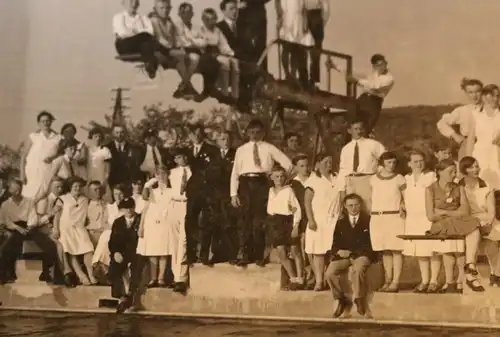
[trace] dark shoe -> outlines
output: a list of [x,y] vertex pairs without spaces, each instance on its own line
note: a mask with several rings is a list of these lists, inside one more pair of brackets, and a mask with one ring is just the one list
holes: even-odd
[[185,94],[185,90],[181,88],[177,88],[173,94],[173,97],[177,99],[181,99]]
[[169,289],[174,289],[175,287],[175,282],[173,282],[168,284],[165,286]]
[[303,284],[302,284],[295,282],[291,282],[288,286],[288,290],[292,291],[296,291],[301,290],[304,288]]
[[147,74],[150,79],[154,79],[156,76],[157,70],[157,66],[153,65],[155,64],[148,63],[146,64],[145,65],[145,70]]
[[116,312],[117,314],[121,314],[131,307],[132,303],[132,301],[128,298],[120,300],[120,301],[117,307]]
[[66,287],[71,288],[75,288],[76,286],[76,284],[73,279],[70,273],[65,275],[64,274],[64,278],[63,282]]
[[40,275],[39,277],[39,281],[42,282],[53,283],[53,279],[50,274],[50,272],[43,271]]
[[333,315],[333,318],[337,318],[341,316],[345,311],[351,308],[352,308],[352,302],[349,300],[345,298],[343,298],[338,300],[338,303]]
[[442,293],[458,293],[457,285],[455,284],[446,284],[437,292]]
[[209,259],[201,259],[201,264],[208,267],[213,267],[214,265],[213,261]]
[[416,293],[426,293],[428,289],[429,285],[430,284],[422,284],[422,283],[420,284],[416,287],[414,288],[413,292]]
[[194,98],[195,102],[200,103],[207,99],[210,95],[208,93],[204,92],[200,93],[202,94],[199,94]]
[[187,293],[187,287],[186,283],[182,282],[176,282],[173,291],[179,293],[183,295],[186,295]]
[[266,261],[264,260],[258,260],[254,263],[258,266],[261,267],[265,267],[266,265]]
[[357,308],[357,311],[359,315],[363,316],[366,314],[367,308],[366,303],[366,299],[362,298],[357,298],[353,300]]
[[426,293],[438,293],[440,290],[437,284],[435,283],[430,283],[426,290]]
[[492,273],[489,277],[489,285],[493,287],[500,287],[500,277],[497,276],[493,274]]
[[469,288],[470,288],[475,292],[484,292],[485,290],[485,289],[480,283],[478,279],[474,279],[470,280],[466,279],[466,283]]
[[476,267],[473,263],[469,263],[464,266],[464,270],[465,274],[469,274],[473,276],[477,276],[478,274],[478,272]]

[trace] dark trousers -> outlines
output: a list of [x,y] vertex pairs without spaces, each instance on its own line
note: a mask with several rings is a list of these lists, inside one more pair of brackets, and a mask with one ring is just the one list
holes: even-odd
[[356,112],[357,118],[361,119],[364,123],[366,133],[368,136],[375,126],[379,118],[382,108],[383,102],[383,98],[373,95],[366,93],[364,93],[358,97],[356,104]]
[[[43,271],[48,273],[50,268],[57,262],[57,247],[54,241],[50,237],[50,236],[38,229],[34,229],[25,236],[16,231],[10,231],[10,234],[4,246],[3,253],[0,258],[0,266],[2,266],[4,273],[10,277],[15,278],[16,270],[15,271],[16,262],[22,253],[23,242],[26,240],[31,240],[35,242],[43,252]],[[20,221],[15,224],[23,228],[27,228],[27,223],[23,221]]]
[[[109,279],[111,283],[111,294],[113,298],[121,298],[128,295],[135,296],[139,292],[142,276],[142,272],[145,265],[144,258],[140,255],[136,254],[129,258],[122,261],[122,263],[117,263],[114,258],[112,253],[108,274]],[[125,286],[123,280],[123,276],[129,271],[129,263],[130,265],[130,284],[128,294],[125,290]],[[124,256],[123,252],[121,256]]]
[[207,53],[202,55],[201,55],[199,68],[203,78],[203,93],[208,94],[213,93],[217,79],[218,74],[220,65],[215,56],[215,51],[207,46]]
[[[319,8],[316,10],[308,10],[307,13],[308,27],[314,39],[315,44],[314,45],[315,49],[321,50],[324,38],[324,26],[322,12]],[[312,83],[320,83],[320,63],[321,53],[317,52],[311,52],[310,72],[309,76]]]
[[238,240],[236,222],[237,224],[237,217],[235,209],[232,206],[230,202],[230,197],[221,193],[215,197],[212,205],[214,217],[214,229],[212,238],[214,258],[214,262],[224,262],[236,260],[238,251]]
[[267,231],[266,225],[267,213],[267,205],[269,190],[269,184],[266,175],[255,177],[250,177],[240,176],[239,183],[238,195],[241,204],[239,212],[238,227],[238,234],[239,244],[238,259],[250,258],[252,260],[262,260],[266,258],[265,254]]
[[[238,58],[242,61],[240,65],[240,96],[243,102],[250,102],[253,87],[257,78],[255,68],[255,64],[266,49],[267,41],[267,27],[266,10],[264,6],[250,6],[245,9],[241,10],[238,16],[237,25],[238,38],[240,47]],[[267,56],[261,66],[262,71],[267,71],[268,67]]]
[[[308,55],[307,51],[302,46],[295,44],[284,44],[282,51],[282,62],[285,73],[286,79],[299,80],[301,85],[306,86],[309,82],[307,65]],[[297,77],[297,71],[298,73],[298,79]]]
[[200,260],[209,260],[210,249],[213,233],[212,219],[211,210],[209,206],[209,202],[206,195],[197,193],[193,195],[188,195],[185,226],[187,243],[187,253],[188,261],[193,262],[196,260],[198,244],[200,248],[199,256]]
[[158,44],[154,36],[147,33],[141,33],[131,37],[120,39],[122,38],[116,39],[115,44],[115,48],[119,55],[136,54],[140,54],[146,64],[157,65],[157,60],[155,56],[155,52],[158,48],[157,47]]

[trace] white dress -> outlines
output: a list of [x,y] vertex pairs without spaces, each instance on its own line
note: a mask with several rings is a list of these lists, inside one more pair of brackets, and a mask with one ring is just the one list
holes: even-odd
[[[110,253],[108,245],[111,234],[111,229],[106,229],[101,235],[95,249],[92,262],[93,264],[100,263],[108,267],[110,263]],[[107,205],[108,221],[107,221],[109,228],[112,228],[113,222],[123,214],[118,208],[117,202]]]
[[301,44],[307,46],[312,46],[314,42],[311,32],[308,30],[304,32],[304,25],[307,19],[305,16],[305,0],[281,0],[281,6],[283,14],[283,20],[282,25],[279,30],[279,37],[286,41]]
[[[377,174],[370,179],[370,183],[372,188],[372,196],[370,232],[372,247],[374,251],[403,251],[404,247],[404,240],[396,237],[405,233],[404,223],[404,219],[400,216],[399,212],[402,199],[402,191],[404,190],[406,182],[403,176],[399,174],[389,178],[383,177]],[[380,214],[375,213],[380,212]]]
[[481,169],[480,177],[492,188],[495,189],[500,189],[500,165],[498,153],[499,149],[497,145],[492,144],[492,141],[497,137],[500,132],[500,111],[495,116],[489,117],[485,112],[475,112],[476,141],[472,155],[478,162]]
[[168,217],[169,210],[173,207],[171,207],[172,189],[164,187],[166,188],[155,188],[151,190],[151,195],[146,207],[143,211],[142,220],[144,228],[144,233],[143,237],[138,244],[137,251],[138,254],[151,257],[171,255],[173,248],[170,243],[169,236],[169,229],[170,225]]
[[85,228],[88,206],[88,200],[85,196],[81,196],[76,199],[70,194],[65,194],[59,198],[59,202],[62,208],[62,213],[60,219],[60,236],[59,241],[63,248],[64,252],[74,256],[81,255],[88,253],[93,252],[93,246],[86,228]]
[[52,178],[52,163],[47,165],[44,161],[47,157],[55,155],[57,153],[61,136],[55,132],[51,132],[47,138],[42,132],[36,132],[29,135],[32,145],[26,158],[26,163],[25,170],[27,183],[23,188],[23,196],[30,198],[32,198],[39,193],[44,193],[47,191],[41,191],[41,189],[46,187]]
[[[405,176],[406,182],[406,188],[404,192],[405,205],[406,209],[405,232],[406,235],[424,235],[430,229],[432,222],[428,220],[426,213],[425,198],[426,190],[436,179],[435,172],[427,172],[420,175],[418,179],[413,174]],[[433,249],[436,241],[428,240],[418,240],[412,241],[406,240],[404,243],[404,249],[403,254],[408,256],[429,257],[433,255]]]
[[[471,215],[477,217],[483,226],[485,223],[485,219],[489,218],[488,217],[488,203],[487,201],[490,193],[494,193],[492,189],[486,184],[486,186],[477,186],[474,188],[468,188],[466,185],[464,188],[470,207],[471,211]],[[484,237],[487,239],[493,241],[500,241],[500,222],[495,218],[493,223],[491,232]]]
[[307,227],[305,233],[305,252],[309,254],[324,255],[331,249],[334,231],[340,209],[339,190],[339,186],[337,186],[337,178],[332,175],[329,177],[318,177],[314,172],[305,183],[306,190],[311,189],[314,193],[312,201],[312,209],[317,226],[317,230],[313,231]]

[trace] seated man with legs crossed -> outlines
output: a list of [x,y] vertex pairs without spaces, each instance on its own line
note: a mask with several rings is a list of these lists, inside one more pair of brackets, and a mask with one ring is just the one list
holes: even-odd
[[369,229],[370,223],[370,215],[361,212],[361,207],[362,201],[361,197],[355,194],[348,194],[344,200],[344,217],[339,220],[336,224],[331,252],[332,259],[326,271],[325,276],[333,295],[334,299],[338,301],[337,307],[333,315],[336,318],[341,316],[345,311],[349,311],[352,306],[352,300],[347,297],[351,290],[345,288],[345,279],[350,266],[353,270],[352,277],[352,289],[355,305],[356,303],[358,313],[362,316],[366,314],[367,308],[366,298],[367,294],[367,284],[366,273],[369,266],[375,261],[376,256],[372,249]]

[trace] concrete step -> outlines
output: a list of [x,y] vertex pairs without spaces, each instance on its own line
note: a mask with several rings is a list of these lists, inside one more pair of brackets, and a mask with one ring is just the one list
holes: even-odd
[[[330,318],[335,304],[329,291],[321,292],[301,291],[295,292],[279,291],[280,284],[281,266],[272,263],[264,268],[253,266],[243,269],[221,263],[212,268],[197,265],[190,271],[191,288],[187,296],[183,296],[166,289],[149,289],[141,300],[147,311],[155,314],[196,315],[248,315],[246,316],[307,319]],[[467,290],[463,295],[455,294],[416,294],[404,291],[396,294],[372,293],[369,297],[371,315],[377,320],[388,321],[427,322],[437,324],[442,322],[484,324],[500,324],[500,293],[500,289],[487,287],[486,293],[474,293]],[[38,281],[41,265],[40,261],[19,261],[18,266],[19,281],[15,284],[0,286],[0,300],[5,308],[24,308],[44,310],[92,310],[99,311],[99,301],[110,299],[110,287],[80,286],[73,289],[47,285]],[[375,288],[376,279],[381,267],[376,265],[370,269],[371,289]],[[485,279],[488,275],[488,269],[482,265],[479,270]],[[357,313],[351,313],[354,318]]]

